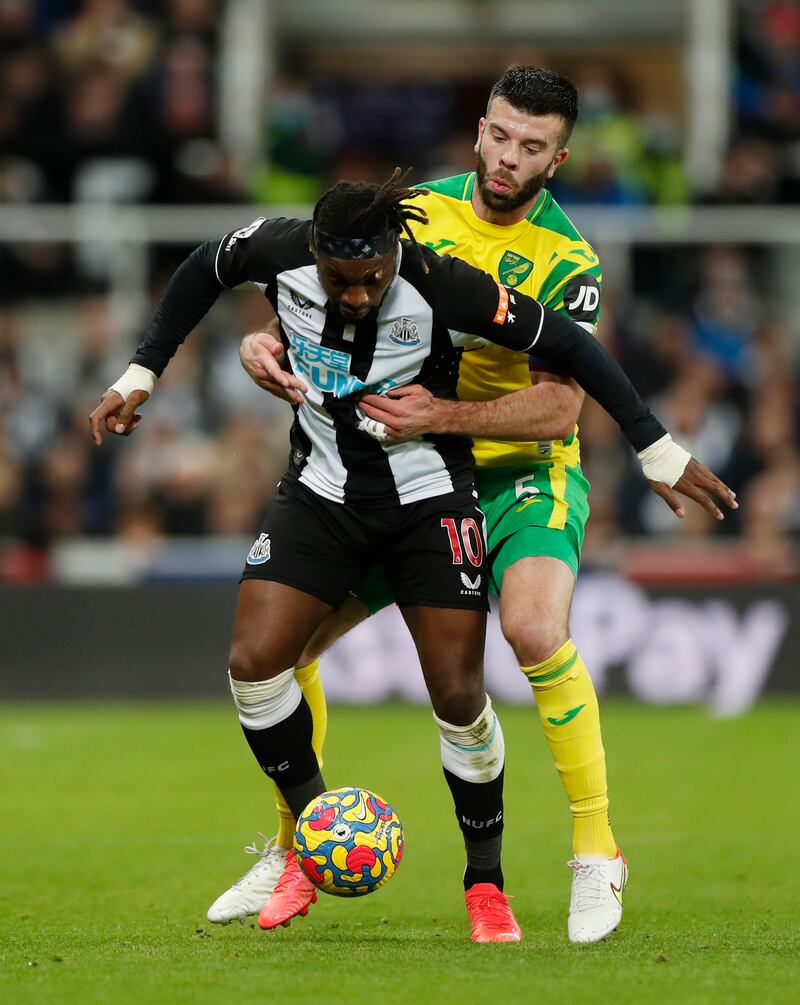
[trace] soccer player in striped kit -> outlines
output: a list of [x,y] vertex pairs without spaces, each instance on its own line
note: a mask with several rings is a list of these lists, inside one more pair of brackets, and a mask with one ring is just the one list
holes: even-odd
[[[594,942],[607,936],[620,921],[627,867],[609,823],[606,772],[598,705],[591,678],[569,635],[568,618],[588,511],[589,485],[582,472],[576,424],[585,389],[553,361],[490,346],[464,351],[456,401],[435,397],[428,388],[413,386],[362,399],[362,410],[393,439],[448,432],[473,436],[477,487],[487,522],[491,589],[500,596],[501,625],[534,692],[541,723],[569,801],[572,819],[573,879],[567,931],[572,942]],[[602,276],[598,257],[543,186],[568,156],[567,143],[578,113],[577,94],[569,80],[535,67],[512,67],[494,84],[476,143],[477,171],[427,184],[427,226],[414,225],[418,238],[440,253],[455,256],[486,271],[510,289],[528,294],[594,334],[599,311]],[[381,571],[374,569],[301,656],[297,674],[314,714],[316,743],[321,751],[326,715],[317,657],[331,640],[393,600]],[[293,822],[289,809],[279,801],[280,824],[276,842],[242,880],[218,899],[209,911],[210,920],[227,921],[256,911],[275,885],[278,848],[290,845]],[[267,336],[253,335],[243,342],[242,358],[248,372],[265,387],[295,402],[305,386],[300,376],[276,372],[273,353],[282,349]],[[721,512],[703,488],[736,505],[721,483],[681,477],[674,486],[721,519]],[[662,482],[652,485],[680,517],[684,512],[676,492]]]

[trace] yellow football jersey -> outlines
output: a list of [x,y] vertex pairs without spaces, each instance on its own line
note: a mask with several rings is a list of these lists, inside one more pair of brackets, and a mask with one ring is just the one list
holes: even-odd
[[[440,254],[451,254],[492,275],[509,288],[516,288],[593,331],[598,317],[601,270],[596,253],[577,231],[547,190],[543,190],[526,219],[507,227],[479,220],[470,203],[476,176],[473,172],[424,184],[430,193],[421,204],[429,216],[429,225],[414,224],[415,236]],[[457,393],[462,400],[489,400],[531,385],[529,356],[491,346],[464,352]],[[579,463],[579,445],[576,428],[567,440],[511,443],[475,438],[474,453],[476,465],[496,467],[555,460],[571,464]]]

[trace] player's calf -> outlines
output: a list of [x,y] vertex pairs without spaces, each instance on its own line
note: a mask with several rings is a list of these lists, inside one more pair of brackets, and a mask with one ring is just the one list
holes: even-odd
[[444,773],[453,798],[457,819],[464,839],[467,862],[463,878],[468,912],[471,920],[473,941],[518,941],[521,934],[503,892],[502,862],[504,739],[499,721],[487,696],[484,709],[474,721],[465,726],[456,726],[435,716],[440,732],[440,746]]

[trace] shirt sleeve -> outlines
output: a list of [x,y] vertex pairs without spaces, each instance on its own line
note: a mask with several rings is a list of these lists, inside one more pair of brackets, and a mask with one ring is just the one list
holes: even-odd
[[[599,318],[603,276],[600,262],[593,248],[585,242],[575,242],[569,246],[551,266],[547,275],[540,287],[538,298],[543,305],[573,320],[591,334],[595,333]],[[560,372],[552,361],[545,361],[533,354],[530,358],[531,370],[549,372]]]
[[665,430],[643,402],[621,367],[590,333],[562,313],[558,313],[530,298],[497,282],[490,276],[454,258],[444,256],[439,259],[440,267],[428,257],[434,315],[451,330],[472,334],[513,350],[527,352],[556,365],[560,371],[572,377],[617,421],[625,435],[638,452],[665,434]]
[[200,246],[181,264],[173,275],[150,323],[131,361],[147,368],[159,376],[186,337],[202,319],[214,304],[223,288],[216,275],[214,263],[219,242],[212,241]]
[[301,221],[279,219],[268,221],[262,217],[247,226],[231,232],[219,240],[207,242],[196,249],[179,267],[173,275],[151,322],[131,361],[149,369],[159,376],[184,340],[210,310],[223,289],[232,288],[248,281],[268,283],[275,275],[278,255],[285,254],[288,245],[296,253],[297,246],[304,250],[302,239],[298,246],[298,228],[308,227]]
[[225,235],[219,243],[215,255],[215,273],[218,280],[225,287],[232,288],[246,282],[269,283],[281,269],[294,265],[299,252],[302,259],[309,257],[307,231],[310,225],[304,221],[281,218],[269,220],[261,216],[247,226]]

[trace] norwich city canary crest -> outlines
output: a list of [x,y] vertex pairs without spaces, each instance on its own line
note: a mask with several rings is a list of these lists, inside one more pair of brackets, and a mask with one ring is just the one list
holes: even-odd
[[499,261],[498,272],[500,281],[505,285],[511,287],[517,287],[529,276],[534,266],[533,262],[507,249]]

